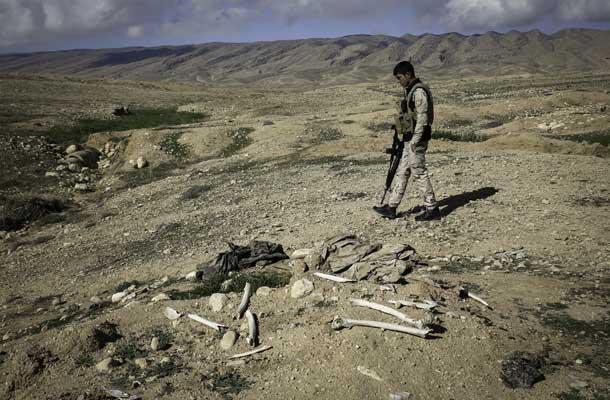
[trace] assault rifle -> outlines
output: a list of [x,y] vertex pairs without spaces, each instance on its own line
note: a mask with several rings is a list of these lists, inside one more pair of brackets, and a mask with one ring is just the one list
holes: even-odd
[[405,142],[409,142],[412,137],[412,126],[410,121],[406,122],[403,115],[400,115],[394,119],[397,124],[391,125],[394,132],[392,147],[385,150],[385,153],[391,155],[390,160],[390,164],[387,175],[383,195],[379,205],[383,205],[387,193],[390,189],[403,154]]

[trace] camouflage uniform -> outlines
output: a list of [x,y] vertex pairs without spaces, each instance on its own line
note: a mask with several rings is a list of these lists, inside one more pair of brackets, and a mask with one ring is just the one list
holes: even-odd
[[410,142],[405,143],[405,148],[395,176],[395,182],[388,205],[396,209],[403,198],[409,179],[412,175],[421,193],[424,205],[428,211],[437,207],[437,203],[425,162],[425,155],[431,134],[431,127],[434,117],[433,100],[429,89],[421,83],[416,83],[411,90],[405,89],[406,111],[402,113],[404,118],[412,123],[413,129],[413,136]]

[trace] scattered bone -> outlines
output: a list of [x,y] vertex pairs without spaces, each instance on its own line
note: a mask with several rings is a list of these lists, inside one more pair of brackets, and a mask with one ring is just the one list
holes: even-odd
[[298,249],[293,252],[291,256],[291,259],[303,259],[314,251],[313,249]]
[[391,394],[389,395],[389,399],[392,400],[407,400],[411,397],[411,393],[405,392],[398,392],[400,393]]
[[431,300],[425,300],[422,302],[416,302],[409,300],[389,300],[388,303],[401,306],[405,306],[412,307],[425,310],[431,310],[439,306],[439,304]]
[[248,310],[244,313],[248,322],[249,336],[245,339],[250,346],[254,347],[258,345],[258,326],[256,316]]
[[492,307],[485,301],[477,295],[469,292],[466,288],[460,286],[459,291],[459,297],[464,298],[468,297],[486,306],[487,308],[492,309]]
[[157,302],[171,300],[171,299],[167,294],[163,293],[160,294],[156,296],[151,299],[152,302]]
[[213,322],[201,317],[194,314],[189,314],[186,316],[190,319],[200,323],[213,329],[220,332],[222,328],[228,328],[227,326],[219,323]]
[[343,318],[336,316],[333,320],[331,326],[334,330],[349,329],[355,326],[359,326],[375,328],[399,332],[409,334],[423,338],[426,338],[431,331],[430,329],[421,329],[403,326],[401,325],[381,322],[377,321],[357,320]]
[[182,314],[181,314],[172,308],[170,307],[166,307],[163,312],[166,317],[171,320],[176,320],[182,316]]
[[228,358],[231,359],[235,359],[247,357],[252,355],[266,351],[272,348],[272,346],[270,345],[265,345],[247,352],[234,355]]
[[382,285],[378,288],[382,291],[385,291],[392,292],[395,294],[397,293],[396,288],[394,285],[390,284],[386,285]]
[[242,297],[241,303],[239,305],[237,312],[237,318],[240,319],[242,318],[248,307],[252,291],[252,287],[250,283],[249,282],[245,284],[244,291]]
[[420,321],[410,318],[404,314],[390,307],[375,303],[359,299],[353,299],[353,298],[349,300],[353,303],[351,304],[358,306],[373,309],[381,312],[387,314],[391,315],[403,321],[420,329],[424,329],[424,324]]
[[374,379],[380,382],[384,380],[375,372],[362,366],[357,366],[357,371],[364,375]]
[[122,299],[128,295],[128,293],[124,292],[119,292],[112,295],[111,300],[113,303],[117,303],[122,300]]
[[327,274],[317,272],[312,275],[314,275],[320,278],[340,283],[347,283],[356,282],[356,280],[345,278],[338,276]]

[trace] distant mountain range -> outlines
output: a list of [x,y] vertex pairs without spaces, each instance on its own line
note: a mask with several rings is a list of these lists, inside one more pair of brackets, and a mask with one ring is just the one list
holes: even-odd
[[0,73],[40,73],[137,80],[170,81],[198,81],[204,83],[231,84],[257,84],[348,83],[374,81],[390,77],[392,68],[400,60],[412,60],[417,70],[429,76],[501,75],[505,74],[610,69],[610,30],[568,29],[549,35],[540,31],[496,33],[462,35],[458,33],[393,36],[377,35],[357,35],[326,39],[312,39],[243,43],[210,43],[194,45],[65,51],[0,55]]

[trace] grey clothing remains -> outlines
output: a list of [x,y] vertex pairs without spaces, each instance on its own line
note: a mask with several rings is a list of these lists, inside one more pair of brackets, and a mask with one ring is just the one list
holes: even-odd
[[413,123],[414,127],[412,140],[405,144],[405,149],[401,158],[395,178],[395,182],[389,202],[389,206],[397,208],[403,199],[410,177],[413,176],[421,194],[426,209],[431,210],[437,207],[437,203],[425,162],[425,156],[428,146],[428,141],[433,119],[433,99],[429,95],[430,91],[418,86],[424,86],[419,84],[405,96],[408,104],[407,116]]

